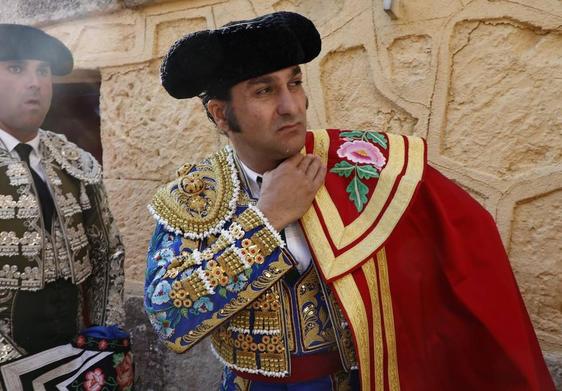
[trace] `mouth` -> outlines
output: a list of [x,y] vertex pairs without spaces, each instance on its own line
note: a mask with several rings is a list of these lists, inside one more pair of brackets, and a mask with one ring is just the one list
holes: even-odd
[[298,129],[300,125],[300,124],[298,121],[297,123],[285,125],[277,129],[277,131],[283,132],[288,131],[293,131]]
[[33,99],[29,99],[24,102],[26,105],[33,106],[39,106],[41,105],[41,101],[38,99],[37,99],[31,98]]

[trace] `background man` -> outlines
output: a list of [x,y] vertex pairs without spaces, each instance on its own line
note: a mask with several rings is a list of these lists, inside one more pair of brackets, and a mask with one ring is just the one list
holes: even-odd
[[39,128],[49,109],[52,96],[52,76],[69,74],[73,67],[72,54],[62,42],[40,30],[28,26],[0,23],[0,297],[0,362],[43,351],[58,345],[69,343],[83,326],[121,323],[122,317],[124,249],[109,209],[102,181],[102,168],[93,157],[62,136]]
[[200,96],[212,121],[228,136],[231,145],[199,164],[186,164],[178,170],[178,178],[158,191],[149,207],[159,222],[149,249],[145,304],[152,324],[171,349],[182,353],[210,333],[214,352],[225,365],[222,389],[307,389],[322,390],[358,388],[366,389],[554,389],[491,217],[463,191],[426,164],[425,144],[421,139],[369,131],[306,130],[306,101],[299,64],[311,61],[320,51],[320,36],[311,21],[297,14],[282,12],[187,35],[172,46],[162,65],[162,82],[169,94],[179,99]]

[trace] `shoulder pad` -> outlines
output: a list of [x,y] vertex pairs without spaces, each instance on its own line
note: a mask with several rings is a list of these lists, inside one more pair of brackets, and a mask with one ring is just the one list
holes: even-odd
[[179,169],[177,179],[160,188],[156,193],[148,207],[153,216],[169,231],[193,239],[203,239],[210,235],[219,233],[223,227],[232,217],[236,208],[240,185],[231,147],[226,147],[200,163],[194,164],[185,164]]
[[91,184],[101,183],[102,178],[102,167],[92,155],[80,148],[75,144],[67,140],[64,135],[44,130],[40,130],[40,135],[41,141],[46,147],[53,158],[67,173],[79,180]]

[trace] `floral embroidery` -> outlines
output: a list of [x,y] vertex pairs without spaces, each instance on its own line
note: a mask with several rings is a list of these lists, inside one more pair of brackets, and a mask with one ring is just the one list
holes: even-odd
[[151,298],[153,303],[156,304],[163,304],[169,301],[170,301],[170,296],[171,286],[168,282],[164,280],[159,283],[156,287],[155,291],[152,295]]
[[164,248],[156,253],[154,256],[154,260],[157,261],[157,265],[160,266],[166,266],[171,262],[174,255],[173,251],[169,248]]
[[193,305],[193,311],[196,313],[194,314],[205,313],[213,310],[214,306],[212,301],[207,297],[201,297],[201,298],[194,302]]
[[379,147],[386,149],[388,147],[386,138],[380,133],[372,131],[346,131],[339,134],[345,141],[336,152],[340,158],[346,159],[337,163],[329,171],[340,176],[348,178],[352,175],[352,179],[346,189],[350,199],[354,204],[359,213],[363,208],[367,201],[368,187],[363,181],[379,177],[381,171],[386,163],[386,159],[381,151]]
[[248,284],[248,280],[247,276],[243,273],[240,273],[240,274],[231,278],[231,282],[226,286],[226,290],[230,291],[231,292],[239,292],[244,289],[247,285]]
[[174,331],[174,329],[170,327],[172,323],[166,317],[166,312],[158,312],[150,317],[151,322],[157,333],[165,337],[168,337],[172,335]]
[[98,346],[99,350],[103,351],[107,349],[109,345],[107,340],[103,339],[99,341]]
[[120,390],[128,391],[132,389],[134,378],[133,364],[132,353],[128,351],[128,353],[120,355],[122,358],[120,362],[118,355],[114,355],[114,363],[116,362],[119,363],[115,366],[116,372],[116,380]]
[[86,391],[101,391],[105,383],[105,375],[101,368],[97,368],[92,371],[87,372],[85,376],[85,380],[83,386]]

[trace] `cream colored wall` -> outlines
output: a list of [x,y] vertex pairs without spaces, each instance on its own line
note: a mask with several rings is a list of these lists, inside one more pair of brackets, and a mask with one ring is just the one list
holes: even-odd
[[101,107],[105,178],[114,212],[120,225],[127,249],[126,273],[128,282],[143,281],[146,247],[153,225],[145,207],[157,186],[173,177],[175,168],[187,160],[197,160],[224,144],[207,120],[198,100],[177,101],[169,97],[159,85],[159,61],[174,40],[189,32],[278,10],[299,11],[315,22],[324,40],[320,57],[304,67],[310,100],[309,127],[372,128],[427,137],[430,162],[472,194],[496,219],[528,309],[545,353],[561,366],[562,358],[562,111],[562,3],[558,0],[508,0],[393,0],[394,20],[383,9],[382,0],[214,0],[163,1],[156,5],[47,26],[46,30],[64,40],[74,52],[78,68],[102,70]]

